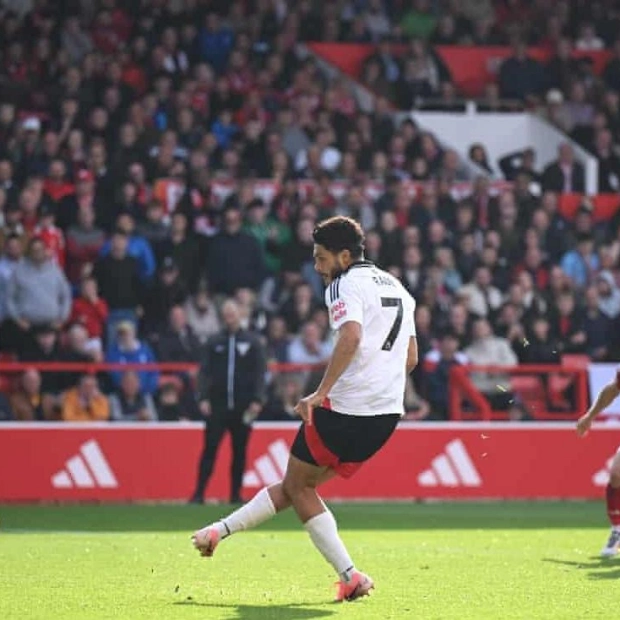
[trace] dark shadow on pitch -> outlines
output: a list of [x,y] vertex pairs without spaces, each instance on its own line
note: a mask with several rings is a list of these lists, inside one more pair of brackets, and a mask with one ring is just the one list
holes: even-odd
[[187,598],[186,600],[173,602],[173,605],[182,607],[185,606],[196,606],[205,608],[229,610],[231,614],[226,620],[311,620],[330,616],[334,615],[335,611],[313,608],[311,604],[295,604],[267,605],[263,606],[255,605],[206,603]]
[[620,562],[613,558],[606,558],[598,556],[592,556],[585,561],[573,561],[550,558],[543,558],[542,561],[558,565],[565,566],[581,570],[587,571],[587,578],[594,580],[612,580],[620,578]]
[[[355,530],[420,530],[457,529],[461,530],[522,529],[600,528],[600,504],[596,502],[567,503],[563,502],[459,502],[419,503],[413,501],[397,503],[332,503],[342,529]],[[7,530],[29,532],[37,531],[64,532],[74,531],[83,532],[147,531],[151,532],[174,531],[186,531],[190,533],[205,523],[219,519],[239,506],[206,504],[202,506],[186,505],[101,504],[63,505],[0,505],[0,532]],[[261,532],[300,531],[300,525],[292,511],[287,511],[261,526]]]

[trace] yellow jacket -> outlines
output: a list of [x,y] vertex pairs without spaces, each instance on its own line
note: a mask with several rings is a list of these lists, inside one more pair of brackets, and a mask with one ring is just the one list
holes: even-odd
[[64,393],[62,400],[62,419],[65,421],[105,421],[109,419],[110,411],[108,400],[103,394],[97,394],[88,406],[80,397],[78,388],[73,388]]

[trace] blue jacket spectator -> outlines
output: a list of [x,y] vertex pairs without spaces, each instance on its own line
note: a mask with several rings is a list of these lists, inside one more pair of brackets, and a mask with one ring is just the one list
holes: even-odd
[[[134,363],[154,363],[156,359],[150,346],[136,338],[135,327],[131,321],[121,321],[116,328],[116,342],[112,343],[107,352],[106,357],[106,362],[130,364]],[[155,371],[138,371],[141,391],[152,395],[158,389],[159,373]],[[118,391],[121,387],[123,372],[119,371],[111,371],[110,377],[114,386]]]
[[592,281],[600,265],[599,259],[597,255],[593,250],[594,245],[593,240],[589,235],[583,235],[577,239],[577,248],[568,252],[562,257],[561,264],[562,269],[573,281],[577,287],[582,288],[586,286]]
[[[154,254],[149,242],[143,237],[135,234],[135,221],[132,215],[126,212],[119,215],[116,222],[116,228],[125,233],[128,237],[127,254],[138,261],[140,278],[144,282],[150,281],[155,273],[156,265]],[[110,252],[111,242],[108,240],[101,249],[100,255],[105,258]]]
[[211,125],[211,131],[215,137],[219,146],[223,149],[227,149],[229,147],[232,140],[238,131],[238,127],[232,122],[232,114],[230,110],[224,109],[220,114],[218,119]]
[[234,34],[229,28],[220,25],[220,21],[217,13],[209,13],[206,18],[205,25],[200,31],[199,36],[198,45],[202,59],[206,61],[220,74],[225,67],[234,43]]

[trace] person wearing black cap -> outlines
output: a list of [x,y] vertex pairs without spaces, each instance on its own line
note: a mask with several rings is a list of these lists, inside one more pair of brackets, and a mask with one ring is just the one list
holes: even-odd
[[144,325],[145,333],[149,335],[153,344],[157,344],[161,332],[166,328],[169,314],[172,307],[176,305],[183,305],[189,296],[188,286],[181,277],[178,265],[172,257],[168,256],[164,258],[160,266],[156,281],[146,294],[144,308],[145,312]]
[[170,227],[166,238],[154,246],[158,265],[167,257],[171,257],[178,266],[181,278],[191,289],[195,290],[202,272],[200,243],[190,227],[187,214],[177,210],[170,216]]
[[226,328],[208,341],[201,369],[200,411],[206,422],[204,447],[199,464],[196,486],[190,502],[202,503],[205,489],[212,473],[218,448],[225,433],[230,431],[233,455],[231,467],[231,503],[239,502],[246,457],[246,450],[253,420],[260,414],[265,400],[265,383],[266,361],[265,349],[257,335],[242,328],[240,311],[236,302],[229,300],[222,305],[222,317]]

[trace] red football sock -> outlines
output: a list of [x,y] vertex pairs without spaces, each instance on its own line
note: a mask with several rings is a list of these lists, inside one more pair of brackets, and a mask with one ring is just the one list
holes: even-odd
[[620,527],[620,488],[615,488],[608,484],[606,490],[606,495],[607,513],[612,526],[615,527]]

